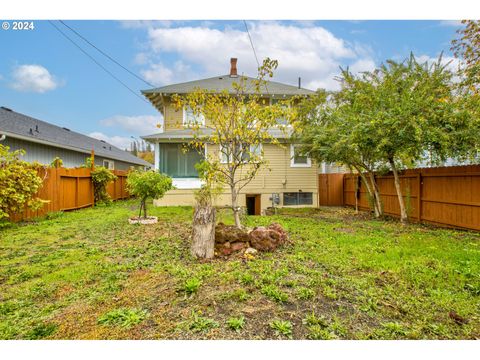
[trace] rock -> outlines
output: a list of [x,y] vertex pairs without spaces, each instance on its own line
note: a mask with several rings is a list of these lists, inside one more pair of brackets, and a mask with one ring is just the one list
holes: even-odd
[[245,248],[246,247],[246,243],[242,242],[233,242],[235,243],[231,243],[231,248],[233,252],[239,251]]
[[259,252],[257,251],[259,250],[257,250],[254,248],[250,247],[245,250],[245,254],[254,255]]
[[253,229],[249,234],[249,238],[251,246],[257,250],[262,251],[271,251],[275,250],[278,246],[283,245],[288,239],[287,234],[280,224],[274,223],[266,227],[258,227]]
[[232,225],[226,225],[220,222],[215,229],[215,244],[222,244],[228,242],[232,243],[237,242],[242,242],[246,243],[249,239],[248,234],[242,230]]

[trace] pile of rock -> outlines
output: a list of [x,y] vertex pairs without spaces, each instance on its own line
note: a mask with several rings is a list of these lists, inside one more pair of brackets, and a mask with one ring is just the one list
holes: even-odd
[[256,227],[250,231],[241,230],[232,225],[227,225],[220,223],[216,226],[215,233],[215,252],[221,256],[228,256],[232,254],[242,252],[246,254],[253,254],[259,251],[272,251],[283,244],[288,241],[288,236],[285,230],[279,224],[274,223],[266,227]]

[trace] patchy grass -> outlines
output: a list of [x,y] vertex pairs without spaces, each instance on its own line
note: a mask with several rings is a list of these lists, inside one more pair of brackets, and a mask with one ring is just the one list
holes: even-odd
[[[246,217],[247,226],[265,225],[276,221],[288,230],[292,243],[272,253],[257,254],[252,260],[236,259],[202,262],[192,259],[189,252],[191,207],[151,208],[152,215],[159,216],[159,223],[151,226],[128,225],[126,218],[136,212],[136,202],[124,201],[105,207],[54,214],[44,219],[13,225],[0,230],[0,339],[274,339],[278,338],[313,339],[480,339],[480,234],[416,225],[401,226],[398,222],[373,220],[366,214],[355,215],[350,209],[289,209],[269,217]],[[227,212],[219,216],[224,222],[233,223]]]

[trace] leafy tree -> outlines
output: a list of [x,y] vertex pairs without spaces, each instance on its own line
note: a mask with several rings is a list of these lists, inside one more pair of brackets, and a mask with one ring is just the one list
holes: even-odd
[[379,156],[375,148],[375,142],[369,137],[370,133],[368,127],[361,116],[362,110],[368,100],[361,91],[364,84],[356,79],[347,71],[342,71],[342,90],[338,92],[332,92],[318,91],[316,95],[300,101],[298,116],[295,122],[295,135],[305,151],[318,162],[340,163],[357,172],[365,185],[376,217],[383,215],[383,208],[374,175],[374,171],[378,169],[379,164]]
[[38,176],[38,166],[23,161],[19,157],[25,154],[25,150],[17,150],[11,152],[9,147],[0,144],[0,220],[8,218],[12,214],[22,212],[26,206],[33,210],[41,208],[45,202],[37,197],[35,195],[41,187],[43,183],[43,179]]
[[233,83],[233,91],[224,90],[221,93],[199,89],[185,96],[176,95],[172,98],[177,110],[186,107],[190,107],[196,117],[204,117],[208,122],[204,125],[198,122],[191,125],[195,138],[188,144],[200,151],[207,145],[217,149],[216,153],[207,155],[205,170],[206,175],[229,189],[231,194],[231,204],[236,226],[241,228],[240,211],[238,204],[239,194],[243,188],[249,184],[261,168],[268,167],[268,160],[264,158],[262,144],[267,143],[281,146],[280,141],[268,130],[277,126],[285,130],[285,126],[278,125],[278,119],[285,119],[289,121],[293,118],[294,112],[291,107],[285,106],[286,102],[269,105],[269,99],[264,96],[268,91],[265,78],[273,76],[273,72],[277,68],[278,62],[267,58],[258,70],[258,78],[252,81],[242,76],[238,77],[238,82]]
[[456,31],[458,32],[459,38],[452,41],[452,49],[454,52],[455,56],[462,59],[464,63],[461,73],[464,77],[463,84],[471,86],[471,90],[475,91],[478,94],[480,87],[480,20],[462,20],[462,24],[466,26]]
[[147,218],[147,209],[146,202],[148,198],[158,199],[163,197],[166,192],[172,189],[172,179],[164,174],[153,171],[143,171],[136,170],[129,172],[127,178],[127,188],[129,193],[140,198],[140,202],[139,217],[141,217],[143,210],[143,217]]
[[111,200],[110,196],[107,191],[106,188],[109,183],[117,178],[112,172],[103,166],[93,168],[95,169],[91,171],[91,176],[94,187],[94,199],[95,203],[109,203]]

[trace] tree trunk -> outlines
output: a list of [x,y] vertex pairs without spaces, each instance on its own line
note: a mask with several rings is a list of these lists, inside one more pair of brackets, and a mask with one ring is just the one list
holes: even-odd
[[147,208],[146,203],[147,199],[145,197],[143,200],[143,204],[144,218],[147,218]]
[[242,229],[242,227],[240,217],[240,209],[237,204],[237,193],[235,187],[232,186],[231,189],[232,207],[235,224],[236,227],[240,229]]
[[214,257],[215,228],[216,222],[216,209],[212,206],[197,206],[194,211],[192,240],[191,251],[192,255],[197,258],[204,258],[208,259]]
[[408,216],[406,210],[402,193],[400,185],[400,181],[398,173],[393,159],[389,159],[389,163],[392,169],[394,177],[394,181],[397,194],[399,203],[400,211],[400,219],[402,223],[406,223],[408,220]]
[[357,172],[358,170],[359,175],[363,181],[366,187],[368,193],[372,200],[373,200],[372,203],[373,208],[375,217],[377,218],[380,216],[379,211],[377,207],[377,204],[375,199],[375,195],[365,175],[361,172],[359,168],[356,168]]
[[369,176],[374,196],[374,200],[376,204],[379,216],[383,216],[383,206],[377,184],[376,182],[374,173],[370,171]]

